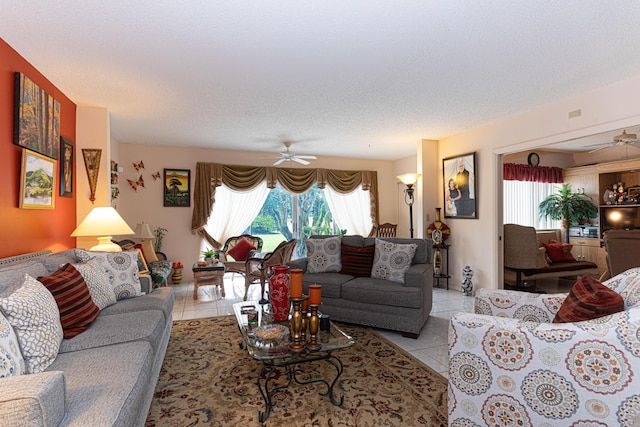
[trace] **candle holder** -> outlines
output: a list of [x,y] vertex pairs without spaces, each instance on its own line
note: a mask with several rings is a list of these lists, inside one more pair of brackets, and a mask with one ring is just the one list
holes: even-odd
[[309,341],[307,344],[307,350],[319,350],[323,347],[318,341],[319,322],[318,309],[319,305],[313,304],[309,304],[310,309],[311,313],[309,320]]
[[308,324],[309,326],[308,309],[308,297],[307,295],[303,295],[302,310],[301,308],[302,319],[301,340],[306,343]]
[[289,345],[290,351],[294,353],[299,353],[305,351],[305,343],[302,337],[301,333],[302,329],[303,319],[301,308],[301,303],[304,298],[290,298],[293,304],[293,311],[291,317],[291,329],[292,341]]

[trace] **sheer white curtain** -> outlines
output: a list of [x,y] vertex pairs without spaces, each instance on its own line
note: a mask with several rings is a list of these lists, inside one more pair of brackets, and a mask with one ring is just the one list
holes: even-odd
[[239,235],[249,226],[260,211],[269,193],[267,186],[265,181],[252,190],[244,192],[239,192],[231,190],[223,185],[216,188],[214,208],[205,229],[216,241],[223,243],[230,237]]
[[346,229],[348,234],[356,234],[364,236],[368,236],[372,228],[370,201],[370,192],[359,188],[348,194],[344,194],[337,192],[327,185],[324,189],[327,203],[334,218],[340,229]]
[[538,229],[552,229],[561,228],[561,222],[558,220],[539,218],[539,214],[538,207],[541,201],[549,195],[557,192],[561,184],[551,183],[530,182],[510,180],[503,180],[503,195],[504,215],[503,222],[506,224],[517,224],[525,226],[532,226]]

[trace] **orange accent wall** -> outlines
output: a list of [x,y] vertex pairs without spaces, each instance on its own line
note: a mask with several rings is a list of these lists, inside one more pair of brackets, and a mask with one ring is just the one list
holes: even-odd
[[[75,247],[75,238],[69,237],[76,225],[76,203],[75,192],[72,198],[59,197],[59,160],[56,167],[55,210],[19,209],[19,198],[22,148],[13,144],[14,114],[14,72],[20,72],[27,76],[61,104],[61,135],[75,143],[76,115],[76,105],[2,39],[0,39],[0,183],[0,258],[45,249],[57,251]],[[74,169],[73,176],[73,187],[75,191],[77,175]]]

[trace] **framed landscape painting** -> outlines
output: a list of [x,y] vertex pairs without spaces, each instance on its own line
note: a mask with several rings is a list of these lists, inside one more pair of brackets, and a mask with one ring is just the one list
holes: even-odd
[[20,208],[29,209],[53,209],[55,201],[55,193],[56,161],[52,159],[35,152],[24,149],[22,155],[22,164],[20,194]]
[[443,159],[444,196],[445,218],[466,218],[477,219],[477,188],[475,152],[459,156]]
[[53,98],[22,73],[15,73],[14,114],[14,144],[15,144],[54,159],[59,159],[60,137],[60,103]]
[[164,169],[164,207],[190,207],[190,170],[174,169]]

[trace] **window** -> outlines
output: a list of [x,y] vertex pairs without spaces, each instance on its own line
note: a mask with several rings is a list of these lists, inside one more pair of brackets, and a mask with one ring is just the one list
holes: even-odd
[[556,193],[560,184],[525,181],[505,180],[503,183],[503,195],[504,215],[503,222],[506,224],[517,224],[525,226],[532,226],[538,229],[552,229],[561,228],[561,221],[542,218],[539,218],[538,206],[543,199],[552,194]]

